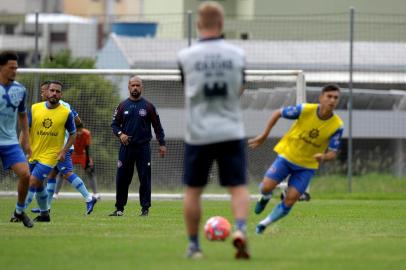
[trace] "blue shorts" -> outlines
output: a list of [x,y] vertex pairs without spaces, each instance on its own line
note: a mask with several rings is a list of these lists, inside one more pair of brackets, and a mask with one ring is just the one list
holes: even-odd
[[288,183],[288,187],[293,186],[300,194],[304,193],[311,180],[315,173],[315,169],[310,169],[298,166],[288,161],[282,157],[278,156],[275,160],[271,166],[267,171],[265,175],[266,177],[276,181],[279,183],[283,181],[286,177],[290,176]]
[[43,164],[36,161],[29,163],[29,166],[31,174],[32,175],[40,181],[43,181],[48,175],[51,172],[52,168],[52,167]]
[[6,145],[0,146],[0,159],[1,157],[3,167],[5,170],[10,168],[15,164],[23,162],[27,162],[27,160],[19,144],[14,144],[12,145]]
[[73,164],[71,156],[73,151],[74,150],[69,150],[65,155],[65,160],[63,161],[59,161],[55,167],[54,169],[64,175],[68,173],[73,171]]
[[216,160],[218,165],[220,185],[225,186],[235,186],[247,184],[246,155],[246,144],[245,140],[236,140],[232,141],[203,145],[193,145],[185,144],[184,167],[184,172],[183,181],[185,185],[193,187],[202,187],[206,185],[208,181],[208,177],[212,163]]

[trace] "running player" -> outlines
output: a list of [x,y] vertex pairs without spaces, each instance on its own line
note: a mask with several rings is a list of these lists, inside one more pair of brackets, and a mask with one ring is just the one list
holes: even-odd
[[31,228],[33,224],[29,217],[24,213],[24,202],[27,194],[29,183],[30,173],[27,161],[18,141],[16,130],[17,118],[20,125],[21,131],[20,141],[23,148],[28,156],[32,153],[29,142],[29,132],[26,108],[26,90],[23,85],[15,81],[18,65],[18,57],[15,52],[5,51],[0,54],[0,159],[2,160],[3,168],[7,169],[11,168],[18,177],[18,196],[15,210],[10,221],[15,222],[22,221],[25,226]]
[[286,216],[294,205],[305,191],[321,162],[333,160],[337,155],[343,130],[343,123],[339,116],[333,112],[339,102],[340,91],[339,87],[335,85],[327,85],[322,89],[319,99],[319,104],[310,104],[306,103],[295,106],[288,106],[274,112],[268,121],[267,125],[263,133],[248,141],[250,147],[255,148],[261,145],[267,138],[271,130],[281,117],[288,119],[296,120],[289,130],[274,148],[278,155],[276,159],[266,173],[260,186],[261,196],[255,207],[255,214],[261,214],[272,196],[272,192],[279,183],[289,176],[288,187],[286,195],[282,201],[274,207],[271,213],[257,225],[256,230],[257,234],[262,234],[267,226]]
[[[62,176],[62,177],[81,193],[86,202],[86,213],[89,214],[93,211],[94,206],[97,201],[97,199],[90,194],[87,189],[82,179],[77,175],[73,171],[73,165],[71,156],[73,151],[73,144],[67,152],[66,152],[64,160],[60,160],[55,167],[48,176],[48,180],[46,188],[48,196],[47,198],[48,210],[50,209],[56,184],[56,178],[59,172]],[[41,86],[41,96],[44,101],[48,96],[51,91],[51,82],[44,82]],[[69,103],[59,100],[59,103],[70,110],[74,118],[74,122],[78,124],[82,123],[76,111],[71,107]],[[35,193],[36,190],[30,189],[27,196],[26,202],[27,206],[30,204]],[[37,208],[33,208],[31,211],[35,213],[39,213],[41,209]],[[65,144],[69,138],[69,134],[66,130],[65,135]],[[54,87],[55,82],[52,86]]]

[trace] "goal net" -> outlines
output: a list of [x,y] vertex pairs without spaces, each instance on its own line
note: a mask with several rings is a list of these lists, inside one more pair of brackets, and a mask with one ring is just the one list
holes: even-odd
[[[79,114],[86,128],[90,130],[92,137],[91,155],[94,161],[98,187],[101,192],[115,192],[115,178],[119,144],[118,140],[113,134],[110,126],[113,112],[120,101],[128,97],[127,83],[130,76],[137,75],[142,78],[144,85],[144,97],[155,105],[160,116],[166,137],[168,152],[166,158],[160,158],[158,154],[158,144],[154,137],[151,142],[152,158],[152,184],[154,193],[174,193],[182,191],[183,155],[184,144],[183,139],[185,129],[184,110],[184,97],[179,72],[175,70],[122,70],[48,69],[19,69],[17,80],[25,85],[28,91],[27,107],[34,103],[39,101],[39,86],[41,82],[49,80],[59,80],[64,84],[63,99],[71,104]],[[274,70],[246,70],[246,89],[241,98],[247,137],[253,137],[262,131],[272,111],[286,105],[292,105],[305,101],[305,81],[303,72],[299,70],[278,71]],[[250,182],[254,185],[261,181],[264,173],[276,155],[272,149],[277,140],[288,129],[288,123],[282,120],[272,132],[270,137],[260,149],[248,150],[248,171]],[[13,173],[0,168],[0,191],[16,191],[17,178]],[[217,168],[215,164],[211,171],[209,183],[217,182]],[[138,192],[138,177],[135,169],[131,192]],[[75,166],[75,172],[81,176],[88,183],[84,172],[80,166]],[[209,184],[209,190],[216,192],[214,185]]]

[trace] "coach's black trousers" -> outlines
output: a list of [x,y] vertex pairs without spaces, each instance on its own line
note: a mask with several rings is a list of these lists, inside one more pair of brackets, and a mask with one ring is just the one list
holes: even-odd
[[140,204],[143,209],[148,209],[151,205],[151,151],[149,141],[148,143],[127,146],[121,145],[119,152],[119,157],[117,166],[116,183],[116,203],[115,205],[117,210],[123,211],[128,199],[128,194],[134,171],[134,164],[135,164],[140,182],[139,191]]

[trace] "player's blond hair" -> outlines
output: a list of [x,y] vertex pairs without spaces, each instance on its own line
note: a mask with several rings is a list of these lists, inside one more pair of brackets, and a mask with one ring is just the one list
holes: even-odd
[[223,25],[224,17],[224,11],[223,7],[219,4],[213,1],[207,1],[200,4],[198,11],[198,18],[197,20],[198,24],[201,29],[213,29],[218,28],[222,29]]

